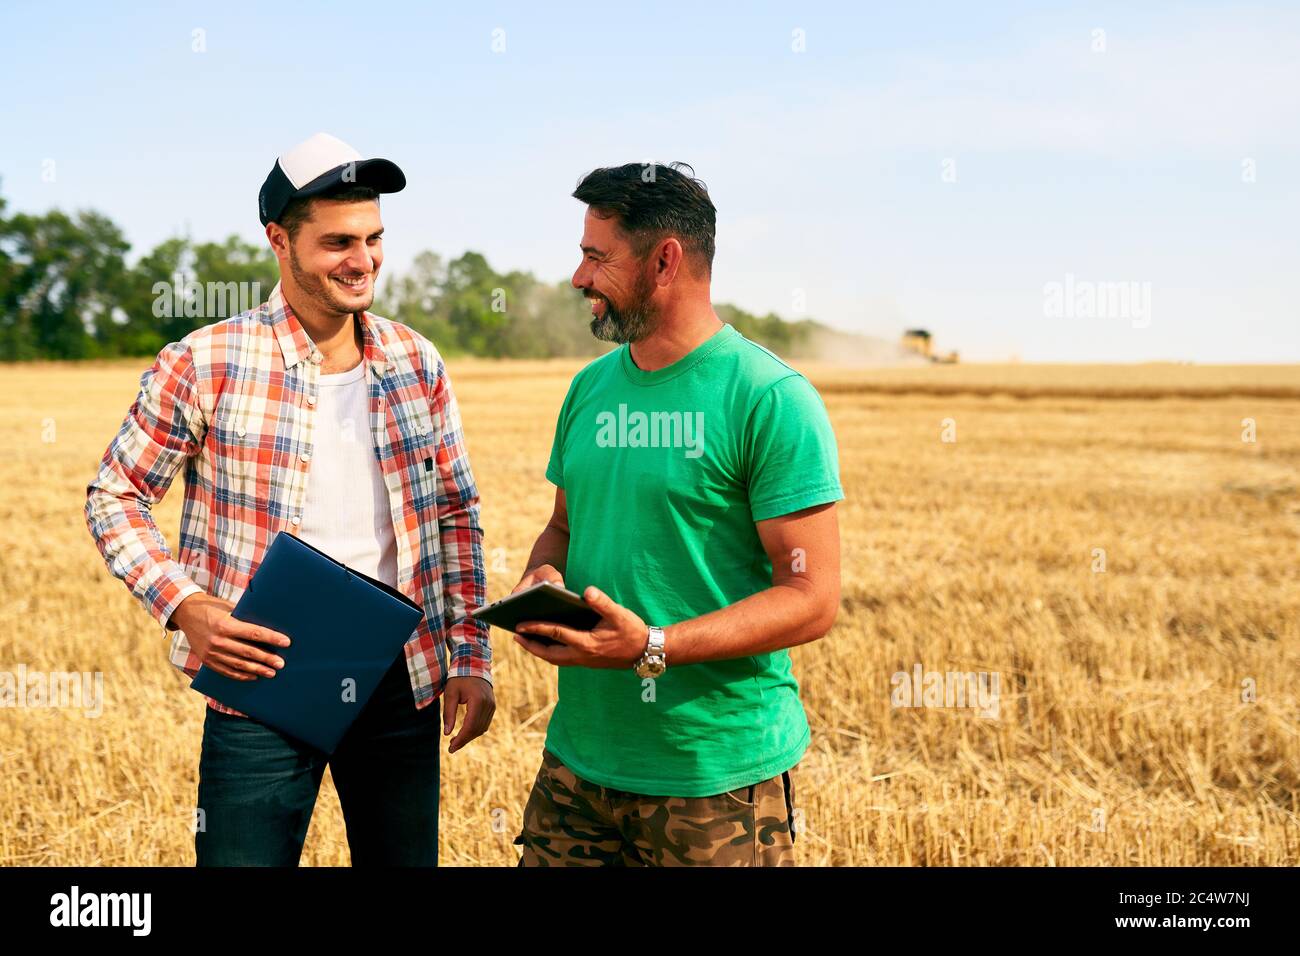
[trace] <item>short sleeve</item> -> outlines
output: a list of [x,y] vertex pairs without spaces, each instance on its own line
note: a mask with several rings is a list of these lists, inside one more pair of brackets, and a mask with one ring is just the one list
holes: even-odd
[[837,442],[824,404],[816,390],[804,376],[796,374],[780,380],[765,392],[750,414],[744,436],[744,450],[748,466],[750,503],[753,520],[759,521],[844,499],[840,482]]
[[568,419],[577,383],[577,377],[571,383],[558,415],[551,453],[546,470],[546,479],[559,488],[564,489],[564,465],[563,460],[564,442]]

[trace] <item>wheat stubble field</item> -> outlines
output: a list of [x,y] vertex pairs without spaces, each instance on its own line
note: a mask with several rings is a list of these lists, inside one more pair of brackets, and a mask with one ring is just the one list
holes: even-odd
[[[1300,853],[1300,368],[1266,367],[972,365],[910,369],[805,368],[825,396],[840,444],[842,476],[843,607],[828,637],[793,653],[815,739],[796,776],[803,864],[966,865],[1298,864]],[[0,708],[0,864],[188,865],[203,703],[169,663],[159,629],[107,573],[83,524],[84,486],[134,395],[144,361],[107,364],[5,366],[0,391],[0,671],[103,671],[105,703],[98,718],[68,709]],[[576,363],[502,363],[462,360],[450,363],[482,496],[491,597],[511,588],[549,508],[553,492],[542,476],[556,413]],[[442,763],[441,862],[451,865],[511,865],[522,806],[537,767],[555,675],[497,633],[497,717],[489,735]],[[964,708],[893,708],[891,676],[919,665],[928,671],[981,671],[1000,674],[1000,715],[987,720]],[[304,851],[304,865],[347,865],[348,853],[336,795],[327,775]],[[174,543],[181,500],[178,486],[156,511],[161,527]],[[1255,421],[1256,442],[1242,442],[1243,418]]]

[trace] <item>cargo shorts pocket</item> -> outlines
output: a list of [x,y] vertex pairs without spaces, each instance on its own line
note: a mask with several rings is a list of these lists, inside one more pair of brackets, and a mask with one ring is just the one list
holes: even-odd
[[721,795],[729,802],[735,805],[749,809],[755,809],[755,785],[747,785],[725,792]]

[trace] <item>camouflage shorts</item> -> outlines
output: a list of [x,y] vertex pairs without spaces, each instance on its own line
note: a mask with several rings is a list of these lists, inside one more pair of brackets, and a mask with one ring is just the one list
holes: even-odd
[[513,843],[522,847],[521,866],[794,866],[794,798],[791,770],[753,785],[711,796],[687,798],[642,795],[596,785],[577,776],[547,750],[524,811],[523,829]]

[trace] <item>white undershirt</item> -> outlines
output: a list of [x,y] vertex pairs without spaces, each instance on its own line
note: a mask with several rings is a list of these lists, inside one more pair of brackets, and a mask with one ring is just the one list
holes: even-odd
[[354,569],[395,587],[397,583],[396,544],[387,491],[371,439],[369,392],[364,358],[354,369],[341,373],[320,375],[305,506],[298,534],[303,540]]

